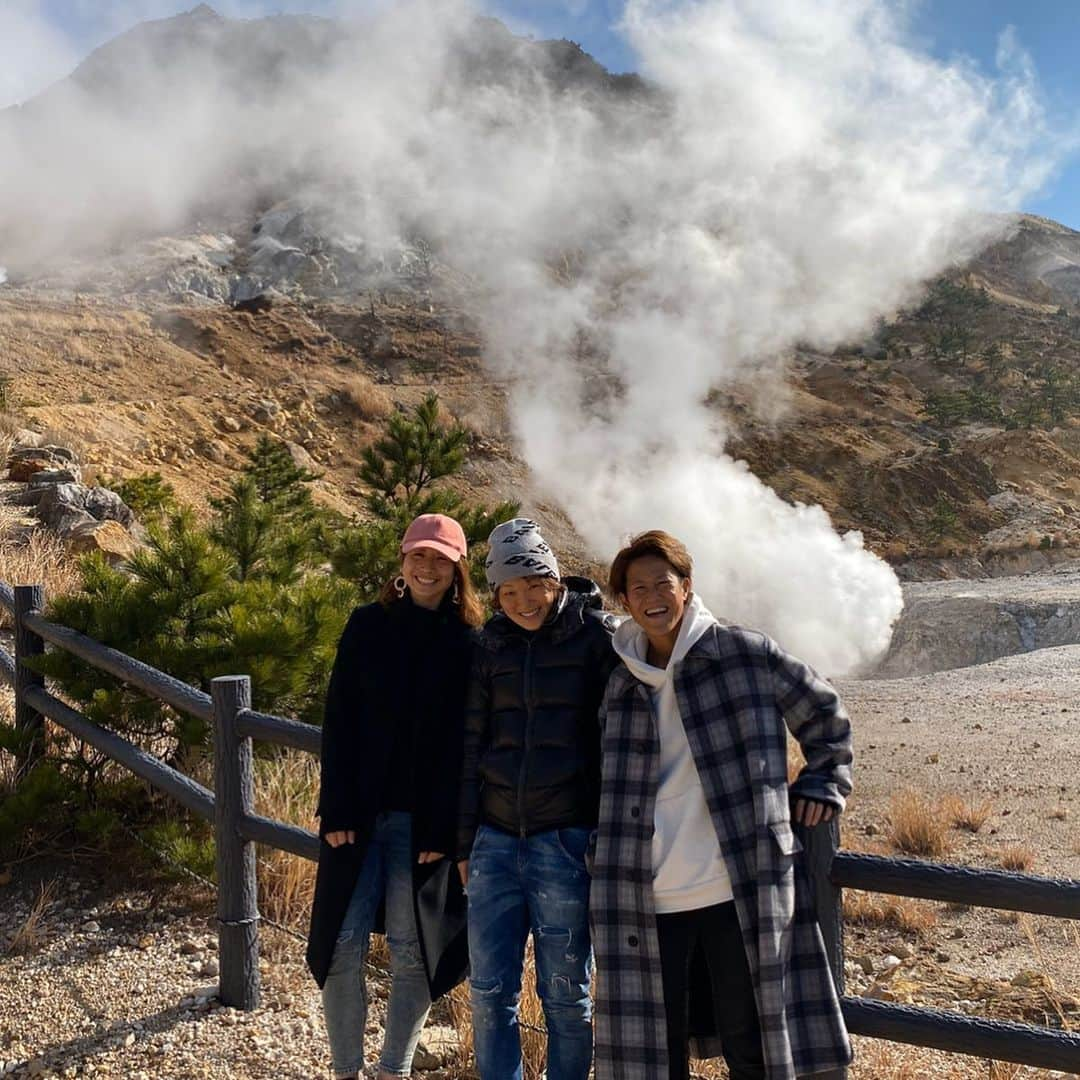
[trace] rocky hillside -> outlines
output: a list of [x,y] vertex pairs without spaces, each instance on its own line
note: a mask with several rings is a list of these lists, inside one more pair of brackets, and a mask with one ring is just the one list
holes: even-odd
[[974,261],[927,285],[923,303],[881,322],[874,338],[829,355],[801,354],[791,369],[792,405],[774,426],[746,419],[737,450],[768,483],[792,500],[821,502],[840,526],[862,529],[873,547],[913,577],[994,574],[1037,567],[1075,549],[1080,539],[1080,320],[1076,288],[1080,266],[1080,235],[1054,222],[1027,216],[1017,219],[1008,238],[981,253]]
[[[156,470],[196,507],[220,492],[259,432],[287,440],[296,458],[321,472],[317,498],[346,512],[356,508],[358,456],[391,410],[413,404],[432,387],[475,436],[465,484],[491,501],[512,496],[554,524],[555,541],[584,557],[567,522],[530,492],[528,471],[514,453],[503,388],[490,376],[476,314],[475,283],[447,250],[429,242],[423,227],[389,241],[359,237],[333,213],[334,200],[289,194],[297,178],[286,169],[249,176],[252,160],[238,158],[208,204],[105,241],[85,233],[62,251],[26,247],[34,215],[0,226],[0,258],[8,274],[0,289],[0,373],[9,428],[33,427],[46,443],[79,444],[83,481],[89,484]],[[1049,221],[1023,216],[1000,242],[928,286],[924,298],[882,320],[874,337],[827,353],[797,351],[787,366],[788,399],[761,409],[760,388],[726,386],[709,399],[735,432],[729,448],[787,500],[821,504],[841,529],[856,528],[907,577],[994,574],[1041,565],[1080,547],[1080,234]],[[140,98],[139,122],[153,123],[217,57],[234,56],[232,91],[272,96],[283,66],[316,65],[343,45],[338,24],[305,16],[233,22],[202,6],[184,16],[142,25],[98,50],[67,80],[18,109],[0,112],[0,125],[27,141],[77,101],[111,113],[125,106],[151,61],[160,72],[158,96]],[[466,79],[491,84],[528,77],[551,95],[573,88],[600,117],[626,99],[660,117],[663,97],[634,76],[612,76],[572,42],[524,42],[493,20],[479,20],[455,54]],[[572,274],[576,252],[552,255],[552,273]],[[41,155],[64,150],[54,139],[35,145]]]

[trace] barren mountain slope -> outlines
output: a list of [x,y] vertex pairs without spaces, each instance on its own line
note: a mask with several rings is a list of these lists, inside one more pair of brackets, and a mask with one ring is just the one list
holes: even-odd
[[[421,220],[392,240],[355,233],[363,193],[313,187],[300,162],[237,131],[235,152],[215,175],[202,177],[189,153],[184,184],[200,193],[182,220],[150,212],[165,205],[149,176],[119,235],[85,213],[71,233],[60,229],[64,251],[36,244],[33,209],[0,219],[0,257],[11,280],[0,288],[0,371],[15,380],[7,397],[36,425],[66,428],[88,444],[87,461],[105,478],[157,469],[196,505],[219,491],[259,429],[272,431],[304,448],[324,473],[319,498],[344,509],[355,505],[354,463],[389,408],[409,405],[431,386],[476,435],[467,483],[492,499],[514,493],[550,518],[557,510],[531,504],[526,469],[514,457],[503,391],[486,372],[476,282],[456,263],[453,245],[431,241]],[[1027,570],[1080,546],[1080,308],[1080,234],[1045,219],[1022,217],[971,264],[928,284],[926,296],[883,320],[873,338],[827,355],[803,350],[786,359],[786,392],[767,376],[742,386],[718,385],[711,399],[733,433],[729,449],[787,500],[822,504],[840,529],[862,529],[870,546],[911,577]],[[224,19],[203,5],[184,15],[142,25],[96,51],[69,78],[22,107],[0,113],[0,122],[39,155],[65,160],[74,136],[56,121],[91,103],[97,115],[123,115],[135,88],[151,88],[130,118],[135,129],[183,102],[205,73],[273,109],[289,75],[316,70],[332,54],[378,65],[358,27],[315,18]],[[456,43],[449,68],[462,83],[533,89],[540,98],[574,91],[601,124],[633,131],[663,126],[664,95],[635,76],[613,76],[573,43],[519,40],[495,20],[476,20]],[[571,285],[583,251],[551,252],[552,279]],[[578,357],[600,369],[586,392],[604,395],[610,386],[601,356]],[[562,522],[554,539],[578,548]]]

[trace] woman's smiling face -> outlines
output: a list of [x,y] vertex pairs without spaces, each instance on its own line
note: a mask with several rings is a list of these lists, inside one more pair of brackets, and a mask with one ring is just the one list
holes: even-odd
[[449,558],[432,548],[424,547],[416,547],[409,551],[402,559],[402,575],[414,601],[423,607],[438,607],[446,593],[454,583],[455,564]]
[[681,577],[665,559],[654,555],[645,555],[632,561],[626,569],[626,592],[619,599],[636,623],[643,628],[650,638],[662,638],[675,632],[681,622],[691,589],[690,579]]
[[498,588],[497,597],[500,609],[517,625],[526,630],[537,630],[545,623],[561,587],[555,578],[540,576],[530,576],[506,581]]

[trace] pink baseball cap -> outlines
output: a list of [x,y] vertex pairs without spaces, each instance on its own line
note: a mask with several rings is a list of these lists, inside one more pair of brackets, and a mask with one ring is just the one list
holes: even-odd
[[428,547],[433,549],[456,563],[467,554],[467,542],[461,525],[451,517],[440,514],[424,514],[415,518],[409,526],[402,541],[401,552],[405,554],[418,547]]

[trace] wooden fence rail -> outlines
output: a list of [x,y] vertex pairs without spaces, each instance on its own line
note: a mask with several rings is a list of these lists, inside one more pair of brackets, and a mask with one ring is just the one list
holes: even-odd
[[[258,924],[255,842],[315,861],[321,841],[310,831],[254,813],[253,738],[318,755],[322,740],[319,728],[250,709],[251,680],[243,674],[212,679],[210,695],[43,616],[44,596],[41,586],[11,586],[0,581],[0,603],[15,619],[15,656],[0,649],[0,677],[15,688],[15,723],[24,738],[18,769],[24,774],[45,752],[43,718],[47,718],[98,749],[199,816],[214,823],[218,882],[220,997],[225,1004],[249,1010],[259,1005]],[[835,821],[810,829],[797,826],[832,971],[840,994],[844,984],[842,887],[1080,920],[1080,882],[839,851],[839,824]],[[24,662],[41,654],[47,642],[178,710],[211,723],[214,735],[215,789],[211,791],[125,739],[92,723],[45,688],[43,679]],[[1069,1072],[1080,1072],[1080,1034],[1046,1027],[977,1018],[876,1000],[841,996],[844,1014],[851,1033]],[[828,1080],[843,1078],[844,1071],[829,1074]]]

